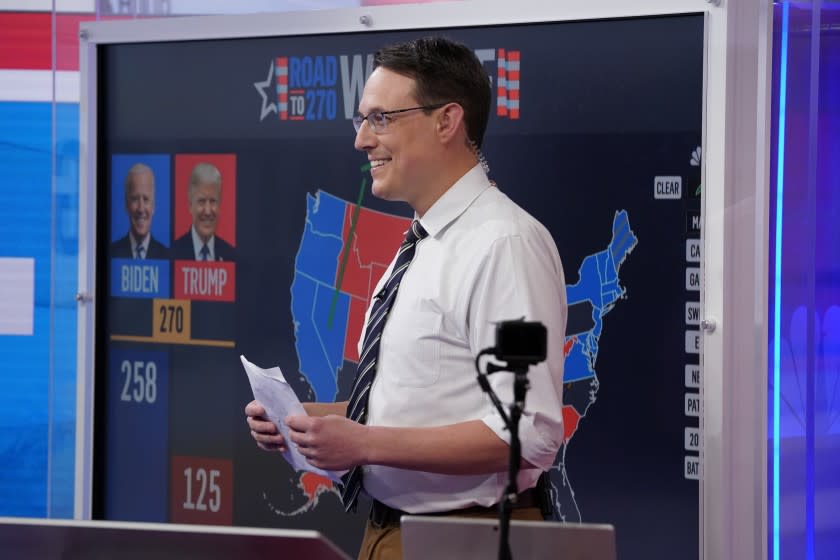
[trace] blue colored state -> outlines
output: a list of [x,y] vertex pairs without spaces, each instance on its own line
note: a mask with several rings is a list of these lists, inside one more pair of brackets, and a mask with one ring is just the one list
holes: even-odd
[[320,284],[301,274],[296,273],[291,288],[292,312],[295,323],[295,346],[300,365],[300,373],[307,378],[315,394],[316,400],[330,402],[334,401],[337,386],[336,381],[338,370],[343,363],[343,350],[349,306],[349,297],[340,293],[332,316],[332,325],[328,326],[334,291],[330,286]]
[[312,225],[312,229],[316,232],[323,235],[331,235],[342,239],[345,214],[347,202],[326,192],[319,190],[314,197],[307,193],[307,219]]
[[296,273],[305,274],[313,279],[327,284],[331,286],[335,284],[337,266],[343,246],[342,235],[345,203],[336,198],[319,191],[317,198],[307,194],[307,218],[303,235],[295,262]]
[[596,255],[590,255],[584,259],[579,269],[579,279],[576,284],[567,286],[567,298],[570,305],[577,302],[590,300],[594,308],[600,307],[601,303],[601,298],[600,294],[601,282]]
[[637,244],[638,240],[630,228],[627,212],[623,210],[615,213],[612,228],[612,239],[607,249],[585,257],[579,269],[579,279],[577,283],[567,287],[567,297],[569,305],[587,300],[592,303],[593,328],[579,336],[565,359],[564,381],[574,381],[584,379],[595,375],[594,367],[599,349],[599,340],[603,326],[603,318],[626,292],[619,282],[619,270],[624,260]]
[[580,381],[578,380],[594,376],[594,371],[590,366],[588,357],[584,354],[584,343],[579,339],[573,346],[565,361],[564,374],[563,378],[565,382]]
[[319,401],[333,401],[335,397],[338,371],[343,366],[345,341],[350,305],[350,295],[343,293],[336,293],[334,288],[318,284],[313,314],[313,318],[318,334],[318,339],[327,357],[328,371],[318,372],[316,386],[324,386],[323,390],[316,389],[316,395]]
[[296,274],[302,274],[322,283],[332,286],[336,281],[337,264],[343,243],[340,238],[326,236],[312,231],[311,224],[307,223],[295,263]]
[[627,255],[635,246],[638,241],[635,235],[630,228],[627,211],[623,210],[616,213],[613,224],[613,241],[610,247],[616,267],[620,267]]

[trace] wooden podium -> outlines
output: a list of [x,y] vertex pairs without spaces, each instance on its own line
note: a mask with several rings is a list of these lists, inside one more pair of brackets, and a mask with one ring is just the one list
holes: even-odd
[[260,560],[264,559],[351,560],[346,554],[317,531],[272,529],[122,522],[8,518],[0,518],[0,549],[5,560],[102,560],[118,558],[122,560],[208,560],[237,559]]

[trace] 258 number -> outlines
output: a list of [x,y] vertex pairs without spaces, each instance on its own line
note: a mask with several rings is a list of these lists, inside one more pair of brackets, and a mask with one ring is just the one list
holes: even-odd
[[124,402],[132,402],[153,404],[156,400],[157,394],[157,365],[153,362],[135,361],[123,360],[120,367],[121,371],[124,375],[124,382],[120,400]]

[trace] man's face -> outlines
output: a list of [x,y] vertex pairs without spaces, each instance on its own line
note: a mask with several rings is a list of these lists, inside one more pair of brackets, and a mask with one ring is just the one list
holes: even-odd
[[129,188],[126,197],[126,210],[129,217],[131,233],[136,240],[141,241],[149,232],[155,208],[154,187],[154,179],[152,174],[147,171],[142,171],[132,175]]
[[[431,150],[434,142],[435,119],[421,110],[392,115],[384,131],[374,132],[368,122],[363,122],[355,140],[355,149],[367,152],[371,164],[372,190],[374,195],[383,199],[405,201],[414,207],[414,203],[420,199],[434,176],[436,169]],[[374,111],[388,111],[420,106],[415,97],[415,80],[380,67],[371,74],[365,86],[358,110],[364,116]]]
[[216,229],[218,209],[220,200],[220,186],[210,183],[200,183],[194,189],[190,202],[190,212],[192,216],[195,229],[201,239],[206,242],[214,235]]

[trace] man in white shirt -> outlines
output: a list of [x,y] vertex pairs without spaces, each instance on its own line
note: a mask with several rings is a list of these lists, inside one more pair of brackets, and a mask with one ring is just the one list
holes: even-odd
[[[544,323],[549,334],[547,360],[529,369],[530,388],[519,430],[522,448],[518,488],[525,491],[513,518],[542,519],[532,492],[540,474],[551,467],[563,438],[562,415],[563,348],[567,310],[563,271],[556,246],[549,232],[490,182],[479,150],[489,115],[491,96],[488,76],[470,48],[444,39],[431,38],[390,46],[378,52],[354,121],[357,131],[355,147],[369,155],[374,196],[410,204],[420,234],[402,247],[414,252],[407,265],[396,256],[374,291],[378,296],[366,315],[366,331],[381,332],[371,346],[363,333],[357,386],[372,376],[365,364],[373,360],[374,380],[347,403],[307,403],[308,416],[287,417],[292,442],[283,441],[257,401],[247,404],[246,413],[253,436],[262,449],[280,450],[295,444],[312,465],[327,469],[351,469],[360,465],[362,489],[375,501],[358,558],[400,558],[399,514],[445,513],[494,517],[507,481],[510,436],[501,417],[476,381],[474,359],[482,349],[494,346],[497,322],[522,318]],[[490,376],[490,383],[504,404],[512,401],[512,375],[501,373]],[[344,489],[345,505],[352,505],[355,497]],[[358,407],[364,408],[367,404],[360,421],[354,420]]]

